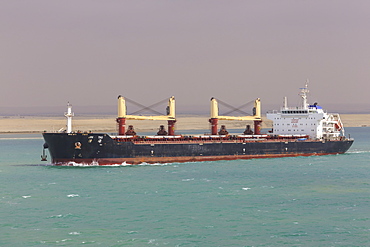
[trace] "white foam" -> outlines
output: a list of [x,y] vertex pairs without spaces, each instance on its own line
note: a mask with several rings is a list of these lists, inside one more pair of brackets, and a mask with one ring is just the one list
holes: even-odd
[[244,190],[250,190],[252,188],[244,187],[246,188],[241,188]]
[[370,153],[370,151],[366,150],[368,151],[362,150],[364,151],[349,151],[346,153],[353,153],[357,154],[364,153]]
[[67,197],[79,197],[79,195],[77,194],[71,194],[67,195]]
[[64,216],[60,214],[61,215],[53,215],[48,218],[60,218]]
[[152,244],[157,240],[155,239],[150,239],[148,242],[148,244]]
[[144,166],[166,166],[172,164],[170,163],[148,163],[144,162],[137,165]]
[[94,161],[91,163],[80,163],[72,162],[73,161],[69,162],[65,165],[68,166],[84,167],[99,166],[99,163],[95,161]]
[[[132,164],[130,164],[125,162],[121,163],[105,165],[100,165],[98,161],[94,161],[90,163],[79,163],[71,161],[70,162],[61,164],[59,164],[57,165],[64,166],[83,167],[120,167],[133,166],[137,166]],[[137,164],[137,165],[142,166],[164,166],[173,164],[171,163],[150,163],[142,162],[144,163]]]

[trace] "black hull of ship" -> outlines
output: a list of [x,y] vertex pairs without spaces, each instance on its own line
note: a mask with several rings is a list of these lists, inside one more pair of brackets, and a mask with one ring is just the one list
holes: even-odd
[[141,139],[134,141],[123,141],[119,139],[112,139],[108,134],[76,133],[71,134],[65,133],[44,133],[43,136],[47,145],[52,159],[52,163],[56,165],[66,165],[75,163],[82,164],[95,164],[102,165],[125,164],[158,163],[188,162],[226,160],[287,157],[338,154],[345,153],[351,146],[354,140],[339,140],[325,141],[303,140],[277,140],[279,139],[241,141],[241,140],[206,141],[198,140],[170,140],[152,141],[145,139]]

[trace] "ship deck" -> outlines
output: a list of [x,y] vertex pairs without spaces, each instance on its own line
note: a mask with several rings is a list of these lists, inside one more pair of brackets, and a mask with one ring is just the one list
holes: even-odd
[[111,136],[114,141],[121,142],[131,142],[135,144],[173,144],[196,143],[240,143],[263,142],[290,142],[294,141],[299,142],[314,142],[337,141],[342,141],[343,138],[332,139],[328,140],[318,139],[309,139],[307,135],[283,136],[259,135],[241,135],[209,136],[204,136]]

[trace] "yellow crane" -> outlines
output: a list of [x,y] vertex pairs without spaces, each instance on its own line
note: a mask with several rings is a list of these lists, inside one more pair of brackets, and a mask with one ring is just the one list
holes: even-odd
[[261,102],[260,98],[258,98],[254,101],[253,116],[220,116],[219,113],[218,103],[216,99],[215,98],[211,98],[211,115],[209,121],[211,124],[211,131],[212,135],[217,135],[217,130],[218,120],[228,120],[249,121],[254,121],[254,133],[256,134],[260,134],[261,125],[262,121],[261,112]]
[[125,135],[125,123],[126,119],[131,120],[167,120],[168,122],[168,135],[174,135],[174,129],[176,120],[175,115],[175,97],[173,96],[169,98],[167,109],[167,115],[151,116],[128,115],[127,116],[126,107],[126,102],[124,97],[120,95],[118,98],[118,115],[117,119],[118,125],[118,129],[119,135]]

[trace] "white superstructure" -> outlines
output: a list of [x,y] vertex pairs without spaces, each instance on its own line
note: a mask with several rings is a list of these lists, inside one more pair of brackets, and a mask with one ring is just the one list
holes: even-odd
[[272,135],[307,135],[312,139],[335,139],[344,136],[344,132],[343,125],[338,113],[326,113],[322,108],[315,103],[311,105],[307,103],[307,95],[309,91],[306,83],[304,88],[301,88],[301,92],[302,102],[301,106],[295,107],[288,107],[286,98],[284,98],[284,104],[280,111],[271,111],[266,114],[267,118],[273,121],[273,128]]

